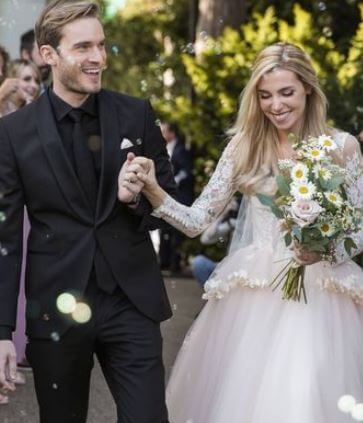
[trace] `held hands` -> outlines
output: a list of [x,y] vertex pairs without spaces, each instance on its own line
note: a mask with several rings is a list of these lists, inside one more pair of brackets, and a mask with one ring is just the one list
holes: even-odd
[[160,187],[156,178],[154,162],[147,158],[139,156],[137,157],[132,153],[128,153],[126,161],[122,167],[119,175],[118,184],[119,188],[118,193],[118,197],[121,202],[128,203],[133,203],[138,195],[142,192],[154,207],[158,207],[164,199],[165,193]]
[[17,374],[17,361],[15,347],[12,341],[8,340],[0,340],[0,388],[6,390],[15,391],[15,382]]
[[126,203],[135,203],[142,189],[144,184],[138,179],[137,174],[141,172],[146,172],[149,170],[147,168],[144,170],[139,163],[135,162],[136,156],[132,153],[128,153],[127,158],[122,167],[119,174],[118,181],[118,197],[121,202]]

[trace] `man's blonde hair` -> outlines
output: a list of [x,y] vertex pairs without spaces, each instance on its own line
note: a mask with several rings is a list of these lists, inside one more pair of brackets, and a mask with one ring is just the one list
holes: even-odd
[[35,26],[35,34],[37,43],[39,47],[43,45],[50,45],[54,48],[57,48],[63,35],[62,32],[63,27],[67,24],[81,18],[92,17],[100,19],[100,13],[99,6],[95,3],[87,1],[77,0],[78,1],[66,0],[55,0],[45,7],[38,19]]

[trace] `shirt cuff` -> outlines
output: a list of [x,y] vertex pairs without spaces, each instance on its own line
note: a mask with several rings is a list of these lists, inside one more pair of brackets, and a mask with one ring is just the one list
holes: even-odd
[[9,326],[0,326],[0,340],[12,340],[12,328]]

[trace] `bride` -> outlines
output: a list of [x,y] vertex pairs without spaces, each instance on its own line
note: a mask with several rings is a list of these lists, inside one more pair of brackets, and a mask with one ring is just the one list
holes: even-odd
[[[362,162],[358,143],[352,135],[328,127],[326,120],[326,98],[321,90],[309,57],[298,47],[283,42],[264,48],[256,59],[250,79],[244,90],[236,122],[229,132],[230,139],[208,184],[191,207],[183,206],[167,195],[157,183],[152,161],[137,156],[119,189],[119,197],[136,177],[144,184],[143,192],[154,208],[153,215],[161,218],[190,236],[197,236],[218,217],[238,189],[245,198],[230,253],[217,268],[205,286],[205,297],[208,302],[188,333],[177,358],[167,389],[167,399],[171,423],[348,423],[352,419],[337,409],[337,401],[343,394],[351,394],[363,403],[363,270],[354,263],[341,246],[336,249],[336,264],[321,261],[319,254],[296,247],[291,251],[285,247],[278,221],[270,211],[257,200],[255,193],[273,194],[276,187],[274,181],[278,160],[293,158],[294,151],[287,135],[293,132],[301,138],[330,134],[339,147],[338,161],[348,170],[350,200],[357,206],[362,206]],[[272,291],[269,285],[291,256],[306,266],[305,281],[308,303],[283,300],[281,290]],[[363,230],[354,236],[357,247],[355,254],[363,250]]]

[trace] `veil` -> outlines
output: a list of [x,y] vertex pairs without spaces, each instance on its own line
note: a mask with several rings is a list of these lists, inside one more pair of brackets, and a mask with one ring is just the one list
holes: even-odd
[[236,220],[236,224],[230,245],[229,247],[228,254],[232,254],[240,248],[250,245],[253,241],[252,216],[251,198],[247,195],[243,195]]

